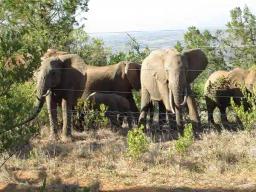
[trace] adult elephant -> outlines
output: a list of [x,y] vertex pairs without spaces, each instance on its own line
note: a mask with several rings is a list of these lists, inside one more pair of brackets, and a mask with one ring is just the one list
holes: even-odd
[[50,128],[50,138],[57,139],[57,105],[61,105],[62,109],[63,124],[62,139],[64,142],[71,141],[72,112],[73,109],[76,104],[78,98],[82,96],[86,81],[86,66],[84,62],[81,57],[76,54],[71,54],[63,53],[59,55],[43,58],[39,71],[37,73],[37,98],[38,100],[36,104],[34,113],[24,122],[19,125],[21,125],[26,123],[34,119],[39,113],[43,106],[46,101],[49,114]]
[[235,104],[239,105],[243,104],[246,111],[248,111],[250,107],[249,103],[245,100],[242,88],[245,88],[248,92],[252,93],[254,88],[256,84],[256,69],[254,68],[247,70],[240,68],[236,68],[230,71],[217,71],[210,75],[208,79],[205,84],[204,91],[208,115],[208,123],[214,125],[216,128],[217,126],[214,121],[213,114],[215,108],[219,108],[221,115],[221,121],[223,125],[228,125],[227,115],[225,109],[231,105],[230,101],[233,97]]
[[168,113],[175,113],[176,117],[176,125],[179,130],[181,134],[183,134],[182,115],[182,106],[186,105],[188,106],[190,119],[196,124],[200,124],[200,121],[195,101],[191,93],[191,89],[190,85],[199,74],[204,70],[208,63],[206,55],[199,49],[193,49],[180,53],[174,49],[162,49],[151,52],[147,58],[145,58],[142,64],[141,73],[141,106],[140,123],[145,125],[147,112],[150,106],[151,101],[162,101]]
[[119,95],[126,98],[129,102],[131,111],[135,118],[137,123],[139,111],[137,107],[132,94],[132,90],[140,90],[141,86],[140,79],[140,73],[141,65],[137,63],[127,61],[123,61],[116,64],[105,66],[88,66],[87,71],[87,80],[85,90],[85,98],[93,92],[112,93]]

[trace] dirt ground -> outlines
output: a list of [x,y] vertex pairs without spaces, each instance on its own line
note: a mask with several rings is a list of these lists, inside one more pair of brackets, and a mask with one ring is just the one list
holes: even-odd
[[[134,159],[127,155],[127,137],[108,129],[104,129],[77,136],[74,142],[70,143],[53,142],[49,142],[47,138],[47,134],[42,134],[33,140],[20,151],[8,160],[4,166],[0,171],[0,191],[16,191],[20,192],[27,191],[98,191],[143,192],[163,192],[168,191],[183,192],[192,191],[203,192],[256,191],[256,145],[255,134],[244,132],[246,131],[233,132],[223,131],[221,134],[214,132],[203,133],[200,139],[195,140],[191,146],[182,154],[175,149],[176,140],[154,142],[150,142],[149,149],[144,153],[138,159]],[[5,154],[0,159],[1,163],[9,154]]]

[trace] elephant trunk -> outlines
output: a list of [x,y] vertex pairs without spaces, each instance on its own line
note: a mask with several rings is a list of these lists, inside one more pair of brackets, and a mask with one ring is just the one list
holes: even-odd
[[[186,104],[187,100],[187,97],[188,93],[186,83],[184,78],[183,75],[178,75],[176,72],[175,77],[176,77],[172,83],[170,85],[169,83],[170,93],[170,106],[174,106],[176,118],[177,127],[180,129],[182,128],[182,106]],[[183,132],[182,130],[179,131]]]
[[31,116],[21,123],[18,124],[12,127],[18,127],[23,125],[31,121],[36,118],[39,113],[41,110],[45,101],[45,100],[44,96],[41,100],[38,100],[34,109],[34,111]]

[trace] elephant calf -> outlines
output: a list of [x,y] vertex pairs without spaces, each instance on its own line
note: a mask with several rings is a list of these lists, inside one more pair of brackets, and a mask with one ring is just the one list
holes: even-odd
[[240,68],[236,68],[230,71],[217,71],[210,75],[208,79],[205,84],[204,91],[208,115],[208,123],[216,126],[213,118],[213,114],[215,107],[219,108],[221,115],[221,120],[224,125],[228,123],[226,112],[226,108],[231,105],[230,99],[233,97],[235,104],[240,105],[243,103],[245,110],[249,110],[249,104],[245,99],[242,91],[242,87],[245,87],[247,91],[252,92],[254,87],[256,83],[256,69],[251,69],[247,70]]
[[92,103],[94,109],[99,109],[100,105],[100,104],[104,104],[107,108],[107,110],[105,114],[109,119],[112,125],[116,126],[121,127],[125,116],[126,118],[127,116],[127,120],[129,128],[133,127],[132,126],[132,118],[130,108],[130,104],[128,100],[124,97],[114,94],[109,94],[97,92],[94,92],[87,97],[87,100],[91,102],[89,103]]

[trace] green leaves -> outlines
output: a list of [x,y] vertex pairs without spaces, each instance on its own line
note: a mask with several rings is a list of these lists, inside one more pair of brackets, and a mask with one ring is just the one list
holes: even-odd
[[248,7],[246,5],[243,10],[239,7],[233,9],[230,13],[231,17],[231,21],[227,23],[226,37],[224,39],[225,46],[225,50],[229,52],[230,56],[228,60],[229,64],[233,66],[241,66],[247,68],[256,63],[256,16],[252,14]]
[[134,128],[128,132],[127,140],[128,144],[128,155],[132,157],[133,158],[138,158],[142,155],[141,154],[147,151],[149,147],[149,143],[150,143],[148,138],[143,131],[144,127],[142,126],[138,128]]
[[[32,79],[33,72],[38,68],[41,62],[40,58],[48,48],[54,48],[69,51],[71,45],[74,40],[72,33],[74,29],[74,25],[77,24],[76,17],[79,13],[87,11],[87,0],[42,0],[38,1],[24,0],[1,0],[0,19],[0,134],[0,152],[6,149],[10,149],[15,148],[25,142],[33,135],[38,132],[38,126],[31,124],[18,128],[12,128],[16,123],[20,122],[29,116],[33,111],[33,104],[35,100],[34,89],[34,85]],[[41,113],[41,123],[43,125],[45,118],[45,113]]]
[[194,140],[192,124],[190,123],[191,124],[187,124],[184,129],[184,136],[180,136],[178,140],[176,141],[175,146],[176,150],[180,153],[183,153],[187,151],[189,147],[193,144]]

